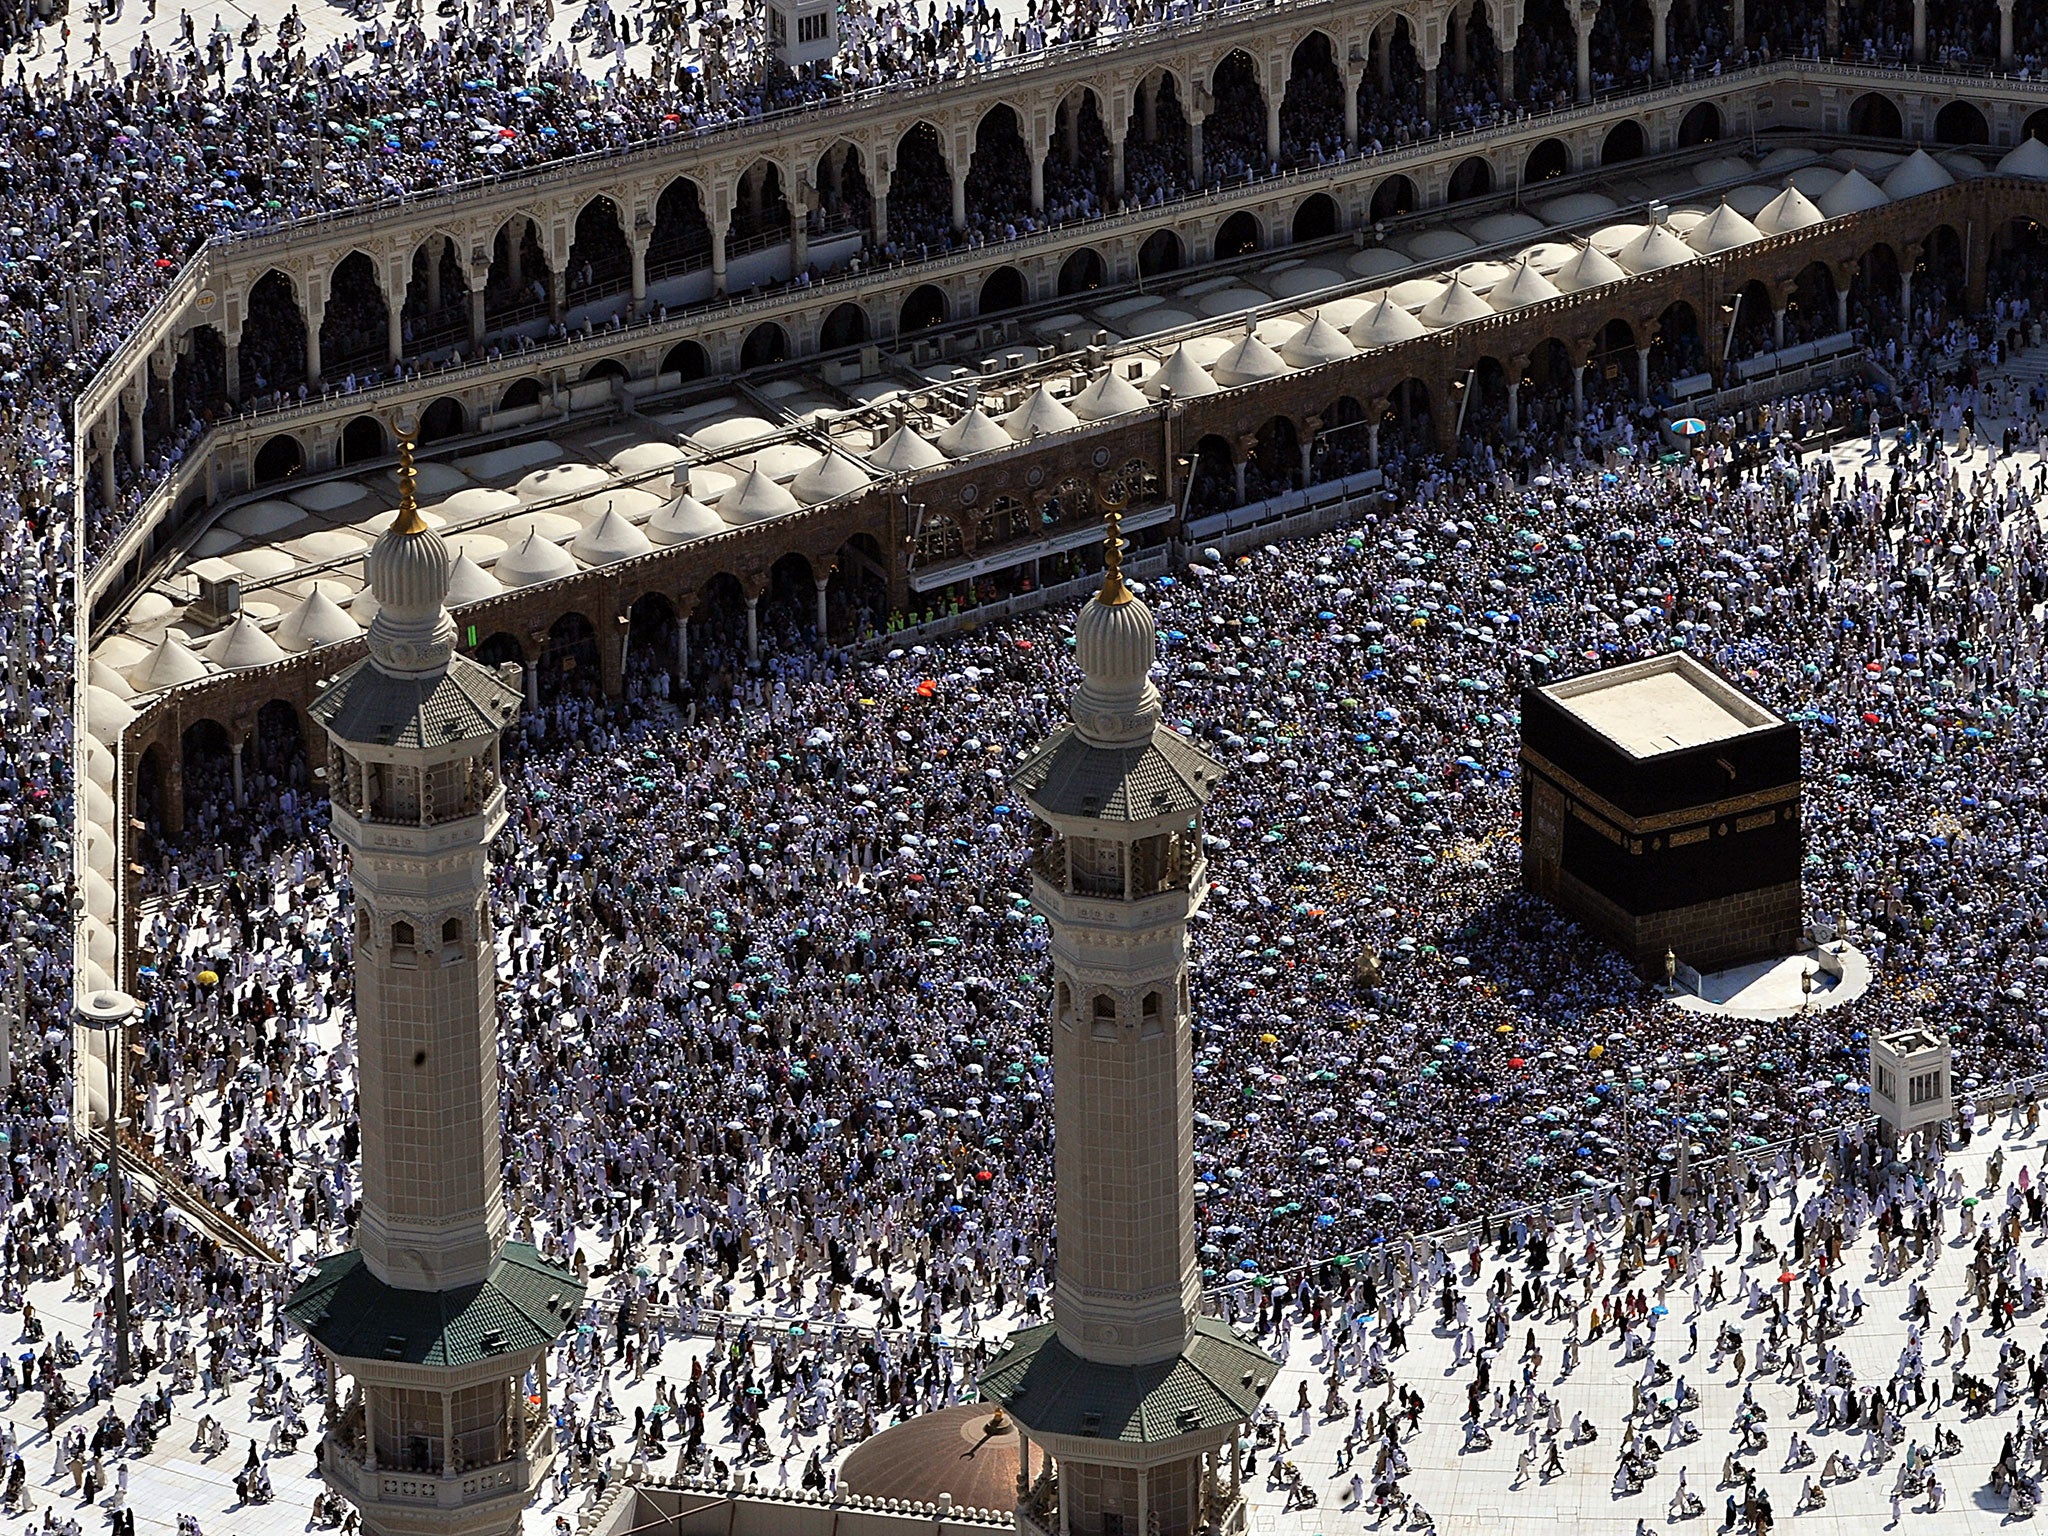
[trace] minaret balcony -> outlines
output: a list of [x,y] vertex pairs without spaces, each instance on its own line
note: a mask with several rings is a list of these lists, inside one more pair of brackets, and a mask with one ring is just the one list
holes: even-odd
[[533,1427],[520,1454],[491,1464],[440,1473],[432,1470],[416,1471],[365,1464],[360,1436],[351,1444],[330,1431],[320,1443],[320,1466],[331,1488],[356,1507],[384,1519],[388,1513],[410,1509],[425,1511],[467,1510],[500,1502],[522,1509],[548,1470],[555,1450],[552,1423],[542,1422]]

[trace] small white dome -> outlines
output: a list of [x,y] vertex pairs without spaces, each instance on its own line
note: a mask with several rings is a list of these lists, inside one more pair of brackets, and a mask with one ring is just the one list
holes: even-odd
[[1615,261],[1626,272],[1637,275],[1670,267],[1694,259],[1696,253],[1665,225],[1655,224],[1645,228],[1616,251]]
[[1767,235],[1793,232],[1824,222],[1826,215],[1795,185],[1790,185],[1758,213],[1755,223],[1760,233]]
[[465,552],[459,554],[451,568],[446,603],[450,608],[477,603],[502,594],[506,589],[498,579],[480,567]]
[[2029,136],[2007,153],[1997,164],[1998,172],[2028,179],[2048,180],[2048,145],[2037,138]]
[[1560,297],[1561,291],[1556,284],[1542,274],[1525,254],[1516,264],[1510,276],[1494,286],[1488,293],[1488,302],[1495,311],[1504,311]]
[[529,532],[523,541],[497,560],[493,572],[500,584],[508,588],[528,587],[575,574],[578,567],[567,551],[535,530]]
[[1111,367],[1074,397],[1071,408],[1080,421],[1096,422],[1147,408],[1147,400],[1137,387]]
[[904,423],[867,457],[869,464],[882,473],[893,474],[916,472],[946,462],[946,455]]
[[1425,328],[1438,330],[1486,317],[1493,313],[1482,298],[1464,282],[1461,274],[1454,274],[1421,309],[1416,317]]
[[1249,330],[1212,364],[1211,375],[1217,384],[1226,388],[1233,388],[1283,377],[1289,370],[1282,357]]
[[1357,349],[1341,330],[1323,319],[1318,311],[1279,348],[1279,356],[1290,368],[1305,369],[1320,366],[1355,356]]
[[1924,149],[1917,149],[1887,175],[1882,184],[1882,190],[1893,201],[1926,193],[1955,184],[1955,176]]
[[1871,181],[1859,170],[1851,168],[1818,198],[1818,209],[1830,219],[1886,206],[1890,200],[1886,193]]
[[870,477],[849,459],[828,451],[795,477],[791,488],[797,499],[806,505],[818,505],[858,493],[871,483]]
[[129,703],[107,690],[88,686],[86,704],[87,729],[97,739],[109,747],[117,745],[127,726],[134,720],[136,713]]
[[1202,368],[1183,345],[1139,385],[1142,394],[1156,401],[1164,390],[1171,389],[1174,399],[1181,400],[1217,393],[1220,385]]
[[729,526],[742,526],[761,522],[800,510],[795,497],[756,464],[739,483],[724,492],[717,505],[718,516]]
[[646,532],[657,545],[676,545],[727,531],[726,525],[716,513],[686,492],[675,497],[654,514],[646,526]]
[[570,552],[586,565],[595,567],[616,563],[648,552],[654,547],[646,534],[613,508],[608,506],[601,516],[571,540]]
[[135,689],[128,679],[105,661],[96,657],[88,665],[88,685],[103,688],[125,699],[134,697]]
[[1349,337],[1360,349],[1372,349],[1397,344],[1426,334],[1426,329],[1409,311],[1393,302],[1390,296],[1383,295],[1378,302],[1354,320],[1349,330]]
[[280,622],[275,638],[287,651],[300,652],[359,638],[363,632],[361,626],[327,594],[316,586],[312,593]]
[[529,504],[575,494],[585,494],[609,485],[611,477],[604,471],[593,465],[578,463],[563,463],[532,471],[523,477],[514,487],[514,493],[520,502]]
[[1047,385],[1041,384],[1035,392],[1005,417],[1003,424],[1012,439],[1018,442],[1029,442],[1033,437],[1050,435],[1072,429],[1079,424],[1079,419],[1073,410],[1053,397]]
[[211,640],[204,650],[205,657],[226,670],[241,670],[268,665],[283,659],[286,652],[245,612]]
[[1003,428],[975,406],[941,432],[936,440],[936,445],[948,458],[957,459],[1010,447],[1013,441]]
[[1721,254],[1759,240],[1762,236],[1757,226],[1724,201],[1705,219],[1695,226],[1686,237],[1685,243],[1703,255]]
[[1616,262],[1589,243],[1558,270],[1552,280],[1561,291],[1567,293],[1584,291],[1623,280],[1627,275]]
[[208,675],[209,670],[203,659],[191,649],[175,631],[166,630],[158,644],[143,661],[129,671],[128,677],[138,691],[148,692],[176,686]]

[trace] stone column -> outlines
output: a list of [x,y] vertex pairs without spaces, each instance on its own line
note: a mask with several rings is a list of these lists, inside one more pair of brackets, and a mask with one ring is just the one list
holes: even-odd
[[1035,215],[1043,215],[1045,207],[1044,174],[1044,159],[1038,154],[1033,152],[1028,155],[1030,159],[1029,176],[1030,187],[1029,192],[1031,212]]
[[527,227],[531,221],[523,217],[515,216],[507,226],[508,273],[511,286],[515,290],[523,289],[525,276],[523,264],[524,240]]
[[793,278],[808,266],[808,216],[811,209],[809,189],[799,182],[794,190],[796,194],[790,205],[791,255],[791,273]]
[[1469,14],[1462,4],[1453,5],[1450,18],[1451,64],[1453,74],[1462,77],[1469,70]]
[[1381,423],[1375,420],[1367,425],[1368,443],[1368,467],[1377,470],[1380,466],[1380,437]]
[[[725,297],[728,291],[726,242],[729,228],[729,216],[718,216],[709,221],[711,240],[711,261],[714,297]],[[878,197],[876,203],[879,221],[882,199]]]
[[1139,97],[1141,131],[1145,143],[1157,143],[1157,89],[1149,80],[1140,86]]
[[1188,127],[1188,161],[1190,177],[1197,189],[1205,183],[1205,165],[1203,149],[1203,119],[1198,110],[1190,110],[1187,115]]
[[1647,402],[1649,395],[1649,367],[1650,347],[1639,345],[1636,349],[1637,361],[1637,389],[1639,402]]
[[1516,94],[1515,47],[1514,41],[1504,40],[1499,48],[1498,67],[1500,96],[1503,103],[1512,104]]
[[2000,22],[1999,33],[2000,69],[2011,70],[2014,60],[2014,0],[2000,0],[1999,8]]
[[1669,72],[1668,51],[1668,22],[1671,0],[1653,0],[1651,5],[1653,65],[1653,78],[1661,80],[1667,77]]
[[1125,150],[1125,131],[1120,129],[1113,132],[1109,138],[1112,178],[1112,197],[1117,204],[1121,204],[1126,194]]
[[394,368],[398,366],[404,354],[403,316],[401,304],[387,303],[387,365]]
[[677,622],[675,653],[675,665],[679,679],[686,679],[689,671],[689,638],[688,631],[689,617],[680,615]]
[[750,664],[757,664],[760,659],[758,625],[758,595],[751,594],[746,597],[746,631],[748,660]]
[[1910,263],[1905,263],[1901,275],[1901,311],[1909,326],[1911,322],[1913,273]]
[[1340,73],[1340,82],[1343,93],[1344,127],[1344,144],[1347,152],[1355,152],[1359,147],[1358,94],[1359,79],[1356,72],[1346,69]]
[[550,320],[553,325],[560,326],[565,320],[566,257],[559,266],[550,252],[547,267],[547,295]]
[[1243,506],[1247,500],[1246,474],[1247,470],[1247,460],[1239,456],[1234,465],[1234,473],[1236,497],[1236,505]]
[[1267,96],[1266,133],[1266,148],[1269,164],[1277,164],[1281,154],[1281,119],[1282,97],[1278,92],[1269,92]]
[[238,807],[246,805],[245,786],[245,740],[238,739],[233,743],[231,766],[232,788],[233,803]]
[[1832,58],[1840,55],[1842,47],[1841,42],[1841,27],[1840,0],[1827,0],[1825,11],[1825,47],[1827,56]]
[[1507,437],[1514,438],[1520,436],[1519,411],[1519,395],[1520,383],[1518,379],[1509,378],[1506,385],[1507,401],[1507,411],[1505,424]]
[[1391,19],[1382,24],[1378,37],[1377,68],[1381,95],[1391,96],[1393,89],[1393,81],[1391,59],[1391,47],[1394,36],[1394,24]]
[[1773,309],[1773,324],[1774,348],[1781,351],[1785,346],[1785,327],[1787,308],[1781,306]]
[[637,319],[645,311],[647,299],[647,254],[651,244],[652,229],[643,227],[634,229],[629,241],[631,261],[631,299],[630,314]]
[[1838,286],[1836,292],[1837,315],[1838,321],[1837,328],[1838,332],[1846,332],[1850,328],[1849,311],[1850,292],[1848,287],[1844,284]]
[[821,645],[828,641],[828,598],[829,572],[826,576],[814,578],[816,593],[816,606],[815,611],[818,639]]
[[887,243],[889,238],[887,208],[890,179],[890,173],[886,167],[879,165],[871,189],[872,217],[872,238],[878,250]]
[[1577,98],[1580,103],[1590,102],[1592,95],[1590,60],[1590,33],[1597,16],[1597,7],[1589,11],[1582,3],[1573,12],[1576,47],[1576,71]]
[[1926,57],[1926,34],[1927,0],[1913,0],[1913,28],[1912,61],[1916,64],[1924,64]]
[[482,352],[486,330],[485,291],[488,281],[488,267],[483,268],[481,275],[473,266],[470,270],[470,285],[468,295],[469,341],[471,353]]
[[109,405],[110,415],[104,421],[98,436],[97,448],[99,456],[103,499],[111,510],[116,504],[118,495],[116,456],[118,436],[118,401]]
[[132,467],[139,470],[143,467],[145,448],[145,435],[144,431],[148,373],[146,368],[139,371],[130,389],[123,391],[127,414],[128,436],[128,453]]
[[1572,366],[1572,394],[1574,415],[1575,419],[1583,419],[1585,412],[1584,380],[1588,364],[1575,362]]
[[966,185],[969,166],[963,163],[951,176],[951,226],[955,233],[964,233],[967,221],[966,196]]
[[426,284],[426,302],[429,313],[438,314],[442,304],[442,266],[448,238],[444,235],[435,235],[428,240],[425,278]]
[[320,331],[324,315],[324,297],[315,286],[308,284],[305,319],[305,369],[308,387],[317,391],[322,381],[322,367]]

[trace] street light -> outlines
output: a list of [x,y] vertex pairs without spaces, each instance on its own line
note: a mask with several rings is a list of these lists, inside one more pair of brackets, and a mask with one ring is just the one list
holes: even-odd
[[129,1309],[125,1270],[125,1193],[120,1136],[120,1099],[125,1031],[142,1007],[134,997],[111,988],[80,995],[74,1007],[79,1025],[104,1037],[107,1084],[108,1179],[112,1206],[111,1235],[112,1295],[114,1318],[114,1379],[117,1384],[129,1380]]

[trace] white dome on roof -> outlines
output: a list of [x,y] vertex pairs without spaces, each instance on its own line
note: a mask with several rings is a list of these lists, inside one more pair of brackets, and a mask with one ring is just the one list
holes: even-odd
[[2029,136],[2007,153],[1996,165],[1998,173],[2039,180],[2048,180],[2048,145],[2037,138]]
[[868,455],[868,463],[885,474],[909,473],[933,467],[946,461],[946,455],[904,423],[877,448]]
[[1760,240],[1762,234],[1754,224],[1724,201],[1708,217],[1695,226],[1686,238],[1686,242],[1693,250],[1706,255],[1720,254]]
[[1515,266],[1511,275],[1491,289],[1487,296],[1489,304],[1497,311],[1504,311],[1560,297],[1561,291],[1557,285],[1543,275],[1526,255]]
[[612,476],[593,465],[570,462],[531,471],[516,483],[514,493],[522,503],[530,503],[597,490],[609,484]]
[[1070,430],[1079,424],[1079,419],[1073,410],[1053,397],[1047,385],[1041,384],[1029,397],[1006,416],[1002,424],[1016,442],[1028,442],[1033,438]]
[[595,567],[616,563],[648,552],[654,547],[646,534],[615,509],[608,505],[600,517],[576,536],[570,546],[571,553],[586,565]]
[[1013,446],[1011,436],[977,406],[973,407],[939,434],[935,444],[948,458],[957,459]]
[[1591,245],[1587,245],[1555,273],[1552,281],[1564,293],[1580,292],[1621,281],[1628,275],[1615,261]]
[[298,652],[344,642],[361,637],[362,627],[330,597],[316,585],[311,594],[280,622],[275,638],[286,650]]
[[850,460],[836,453],[828,452],[795,477],[791,488],[797,499],[806,505],[818,505],[857,493],[871,483],[870,477]]
[[1071,408],[1081,421],[1094,422],[1145,409],[1148,403],[1139,388],[1112,368],[1107,370],[1073,399]]
[[174,630],[166,630],[157,646],[142,662],[129,670],[128,678],[137,690],[147,692],[176,686],[208,675],[209,669],[203,659],[189,647]]
[[756,465],[719,499],[717,513],[728,526],[741,526],[762,522],[800,510],[794,495]]
[[516,546],[496,561],[493,574],[502,585],[511,588],[531,586],[575,574],[579,567],[566,550],[533,530]]
[[104,660],[96,657],[88,665],[88,682],[90,686],[100,687],[125,699],[134,697],[135,689],[128,679]]
[[688,493],[675,497],[653,515],[646,526],[646,532],[657,545],[675,545],[726,531],[726,525],[715,512]]
[[126,728],[136,717],[136,712],[128,702],[107,690],[88,686],[87,690],[86,717],[89,732],[108,747],[117,744]]
[[283,659],[286,652],[245,612],[218,635],[205,647],[204,656],[226,670],[240,670],[267,665]]
[[1885,206],[1891,200],[1886,192],[1873,183],[1859,170],[1852,168],[1843,174],[1818,200],[1817,206],[1826,217],[1835,218]]
[[1280,357],[1291,367],[1303,369],[1319,366],[1355,356],[1357,349],[1340,329],[1326,321],[1317,313],[1279,348]]
[[1228,388],[1266,381],[1283,376],[1290,370],[1276,352],[1248,331],[1217,359],[1210,370],[1215,383]]
[[1158,368],[1139,384],[1140,391],[1151,399],[1158,400],[1163,390],[1170,389],[1175,399],[1180,400],[1216,393],[1220,386],[1182,345]]
[[1409,312],[1392,301],[1391,297],[1384,295],[1374,305],[1353,321],[1348,333],[1351,341],[1362,349],[1379,348],[1414,339],[1425,334],[1425,327]]
[[1493,312],[1473,289],[1463,281],[1461,274],[1454,274],[1421,309],[1416,317],[1427,329],[1442,329],[1489,316]]
[[1650,225],[1620,248],[1615,257],[1616,263],[1626,272],[1640,274],[1658,270],[1692,260],[1696,254],[1685,242],[1663,225]]
[[1793,232],[1824,222],[1826,215],[1795,185],[1790,185],[1757,214],[1755,224],[1760,233],[1767,235]]
[[466,552],[458,553],[451,567],[445,603],[450,608],[476,603],[502,594],[506,589],[498,579],[475,563]]
[[1922,194],[1955,184],[1955,176],[1924,149],[1916,149],[1886,176],[1881,187],[1889,198],[1897,200]]

